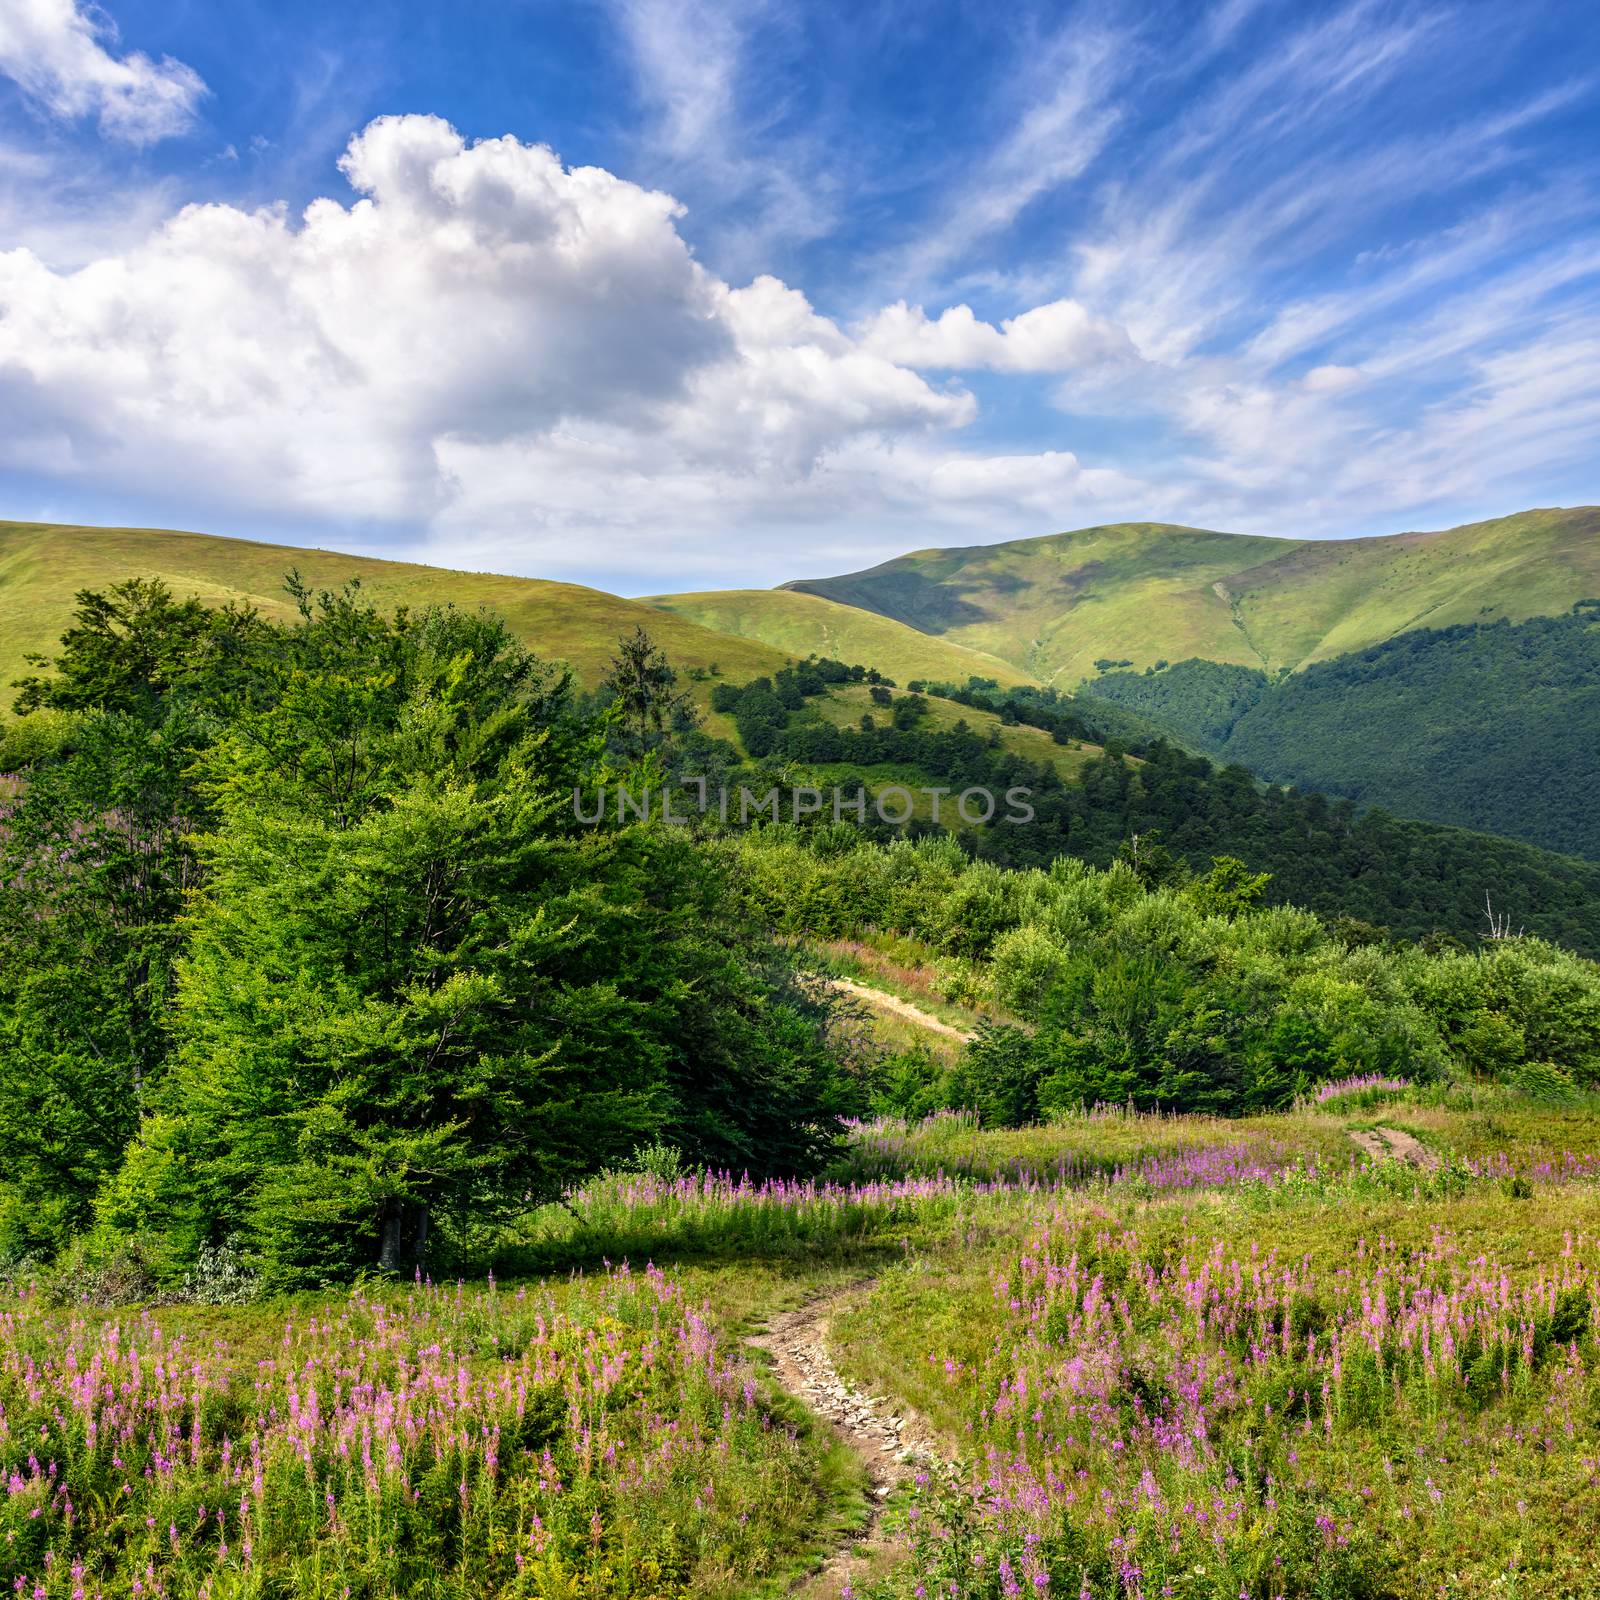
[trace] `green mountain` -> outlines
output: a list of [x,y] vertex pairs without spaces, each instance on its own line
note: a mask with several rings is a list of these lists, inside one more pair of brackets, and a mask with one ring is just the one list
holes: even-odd
[[1042,681],[1069,684],[1093,675],[1096,657],[1138,663],[1191,656],[1223,660],[1256,660],[1214,587],[1241,570],[1297,549],[1296,543],[1156,524],[1117,524],[996,545],[915,552],[852,576],[790,583],[784,587],[873,611],[940,638],[1007,659]]
[[651,597],[647,603],[716,631],[768,644],[800,659],[813,653],[844,661],[868,663],[901,683],[917,680],[963,683],[973,676],[992,679],[1002,687],[1033,682],[1031,675],[1002,657],[920,631],[907,623],[855,606],[792,589],[711,591]]
[[1497,833],[1600,860],[1600,601],[1589,601],[1564,616],[1409,632],[1365,650],[1322,661],[1277,682],[1247,667],[1194,660],[1149,674],[1109,673],[1090,686],[1091,703],[1110,702],[1168,726],[1187,744],[1272,779],[1372,803],[1406,814]]
[[[294,608],[282,588],[283,575],[294,567],[314,587],[337,587],[355,577],[380,604],[397,606],[449,602],[463,608],[489,607],[505,616],[518,635],[547,658],[568,662],[581,680],[593,685],[620,636],[642,623],[679,667],[741,680],[783,667],[788,655],[759,641],[714,632],[689,618],[590,588],[541,580],[464,572],[353,555],[166,530],[0,522],[0,716],[10,711],[11,684],[25,672],[25,655],[52,652],[71,615],[78,590],[103,588],[132,577],[159,577],[180,597],[196,595],[206,602],[247,601],[272,618],[287,618]],[[703,699],[710,692],[706,682],[692,685]]]
[[1274,673],[1369,646],[1411,629],[1563,613],[1577,600],[1600,593],[1600,507],[1532,511],[1443,531],[1332,541],[1259,538],[1151,523],[1118,524],[993,545],[914,552],[857,574],[792,582],[784,588],[852,605],[907,624],[934,637],[999,656],[1042,681],[1071,685],[1107,669],[1101,663],[1137,667],[1191,658],[1246,665]]

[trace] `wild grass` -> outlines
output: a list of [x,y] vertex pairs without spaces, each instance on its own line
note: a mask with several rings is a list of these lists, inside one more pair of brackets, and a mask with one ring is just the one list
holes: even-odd
[[654,596],[647,603],[718,632],[760,642],[801,660],[812,653],[875,667],[901,684],[917,680],[964,684],[971,675],[992,678],[1005,686],[1033,682],[1030,676],[995,656],[975,652],[876,613],[799,592],[779,589],[718,591]]
[[[291,618],[294,604],[282,590],[283,576],[294,567],[312,587],[338,588],[354,577],[382,607],[453,603],[468,611],[487,606],[503,615],[517,635],[545,659],[566,661],[593,688],[620,636],[643,624],[680,670],[718,668],[722,678],[737,684],[784,666],[789,654],[753,640],[715,632],[692,620],[601,591],[542,580],[455,571],[361,556],[164,530],[0,522],[0,687],[23,675],[28,652],[52,653],[70,619],[79,589],[102,589],[132,577],[160,577],[180,599],[195,594],[208,604],[247,600],[273,619]],[[686,684],[704,704],[712,687],[708,678]],[[712,732],[731,737],[731,721],[713,715]],[[12,692],[5,686],[0,719],[9,713]]]
[[39,1597],[290,1595],[728,1595],[752,1593],[788,1568],[838,1498],[841,1470],[824,1445],[764,1394],[754,1369],[677,1283],[655,1269],[517,1288],[420,1285],[315,1304],[210,1316],[208,1337],[159,1312],[64,1319],[26,1296],[0,1316],[0,1444],[8,1490],[0,1506],[0,1573],[15,1592]]
[[1600,1570],[1583,1526],[1600,1494],[1600,1190],[1585,1182],[1545,1190],[1537,1209],[1486,1183],[1447,1197],[1291,1191],[1266,1217],[1230,1190],[1138,1200],[1084,1196],[1056,1202],[1002,1242],[911,1258],[882,1275],[874,1295],[834,1324],[845,1371],[868,1390],[894,1393],[933,1421],[965,1468],[970,1486],[953,1493],[928,1483],[907,1519],[913,1560],[875,1593],[997,1597],[1017,1592],[1100,1597],[1175,1595],[1195,1600],[1305,1596],[1523,1595],[1553,1599],[1590,1592]]
[[[525,1218],[503,1252],[532,1282],[392,1286],[239,1307],[64,1311],[25,1289],[0,1303],[0,1575],[37,1600],[105,1595],[515,1595],[578,1598],[776,1594],[858,1514],[860,1483],[850,1464],[740,1353],[739,1335],[810,1294],[870,1277],[874,1286],[831,1322],[835,1358],[852,1382],[925,1416],[960,1469],[953,1485],[926,1480],[901,1512],[907,1559],[865,1565],[852,1589],[891,1600],[1180,1596],[1187,1600],[1458,1596],[1567,1600],[1600,1584],[1590,1529],[1600,1497],[1600,1120],[1500,1093],[1230,1121],[1093,1108],[1038,1128],[986,1131],[967,1116],[859,1126],[830,1177],[807,1185],[663,1171],[612,1174]],[[1348,1132],[1373,1118],[1417,1132],[1439,1159],[1427,1170],[1358,1153]]]

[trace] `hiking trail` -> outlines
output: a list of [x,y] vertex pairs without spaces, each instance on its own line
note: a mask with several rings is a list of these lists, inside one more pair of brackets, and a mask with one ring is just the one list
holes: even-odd
[[1348,1136],[1355,1145],[1373,1160],[1397,1159],[1414,1168],[1431,1169],[1437,1166],[1437,1156],[1413,1135],[1393,1128],[1378,1127],[1368,1130],[1350,1130]]
[[828,977],[826,981],[829,987],[863,1001],[876,1008],[898,1016],[931,1031],[967,1043],[975,1036],[941,1020],[911,1003],[897,996],[842,977]]
[[910,1482],[919,1470],[937,1473],[947,1470],[930,1429],[913,1413],[889,1400],[860,1392],[840,1377],[826,1345],[831,1317],[846,1304],[870,1290],[875,1280],[865,1279],[776,1316],[762,1332],[748,1336],[745,1343],[771,1355],[774,1377],[785,1391],[831,1427],[865,1464],[869,1487],[866,1521],[797,1586],[798,1593],[835,1596],[861,1560],[891,1559],[904,1543],[883,1529],[885,1504],[896,1489]]

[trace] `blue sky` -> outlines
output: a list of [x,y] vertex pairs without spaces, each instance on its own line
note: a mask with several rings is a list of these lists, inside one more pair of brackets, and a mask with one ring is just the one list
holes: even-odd
[[901,551],[1136,518],[1305,536],[1388,532],[1600,497],[1600,15],[1592,5],[1223,3],[1207,6],[786,5],[689,0],[503,5],[0,2],[0,515],[184,526],[584,581],[628,592],[765,583],[864,565]]

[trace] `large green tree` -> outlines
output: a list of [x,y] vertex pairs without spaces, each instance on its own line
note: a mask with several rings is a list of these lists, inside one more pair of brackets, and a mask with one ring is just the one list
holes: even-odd
[[179,716],[154,729],[127,713],[91,715],[75,733],[70,754],[39,767],[9,802],[0,802],[0,1248],[46,1254],[86,1221],[98,1185],[115,1167],[164,1071],[174,962],[181,942],[176,921],[199,870],[188,836],[197,802],[185,775],[196,751],[196,730]]
[[791,1170],[813,1166],[837,1125],[822,1014],[796,992],[772,947],[733,915],[733,901],[710,857],[670,829],[594,830],[576,825],[570,795],[604,731],[571,716],[561,682],[490,619],[442,612],[388,621],[349,595],[325,599],[247,696],[234,701],[196,768],[216,824],[197,842],[206,880],[189,913],[176,1016],[177,1056],[160,1101],[105,1204],[111,1221],[166,1232],[181,1259],[207,1240],[237,1234],[279,1282],[335,1278],[366,1264],[408,1268],[431,1242],[463,1250],[516,1208],[560,1197],[564,1188],[651,1138],[671,1137],[696,1158]]

